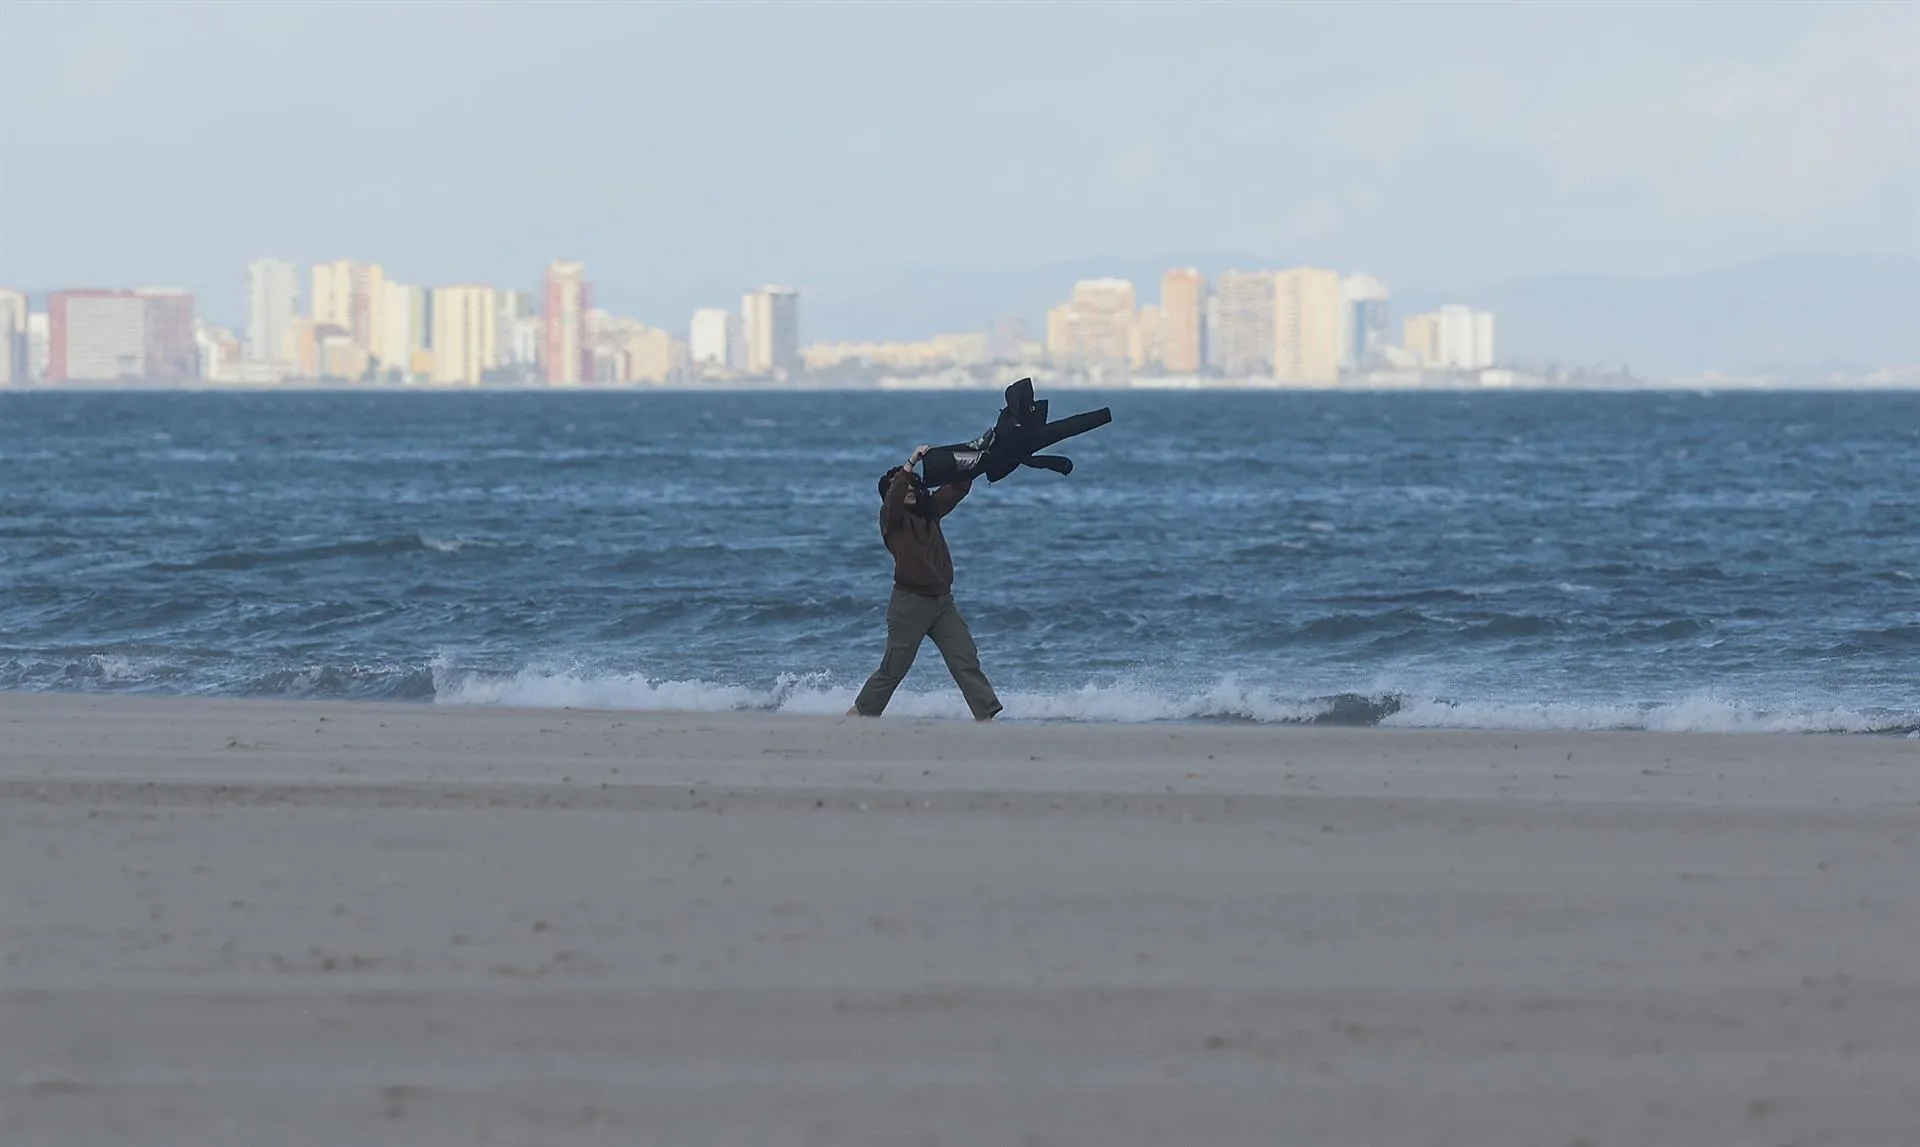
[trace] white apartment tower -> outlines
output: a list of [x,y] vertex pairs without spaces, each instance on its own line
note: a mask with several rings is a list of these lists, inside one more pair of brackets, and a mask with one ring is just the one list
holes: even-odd
[[0,289],[0,385],[20,384],[28,381],[27,358],[29,303],[27,295],[19,290]]
[[284,260],[261,258],[249,264],[247,270],[247,318],[245,356],[254,363],[285,365],[288,334],[299,311],[298,272],[295,264]]
[[1443,306],[1435,313],[1437,329],[1438,365],[1449,369],[1469,371],[1490,368],[1495,362],[1494,335],[1494,317],[1491,312],[1475,310],[1464,305],[1452,304]]
[[697,368],[713,371],[725,370],[735,365],[733,351],[738,338],[738,318],[722,308],[704,308],[693,313],[689,329],[689,352],[691,363]]

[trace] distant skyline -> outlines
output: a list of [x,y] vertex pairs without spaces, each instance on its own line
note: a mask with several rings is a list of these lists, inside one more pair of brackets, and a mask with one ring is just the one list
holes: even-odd
[[1567,272],[1672,274],[1804,251],[1920,253],[1920,6],[1885,4],[1660,5],[874,6],[374,5],[11,5],[0,6],[13,102],[0,127],[0,284],[35,289],[168,283],[194,291],[208,317],[236,324],[243,314],[244,264],[256,258],[377,260],[406,281],[531,286],[554,257],[588,261],[599,304],[670,324],[765,280],[835,287],[918,268],[959,272],[1109,259],[1131,263],[1181,251],[1253,251],[1268,261],[1363,269],[1408,292]]

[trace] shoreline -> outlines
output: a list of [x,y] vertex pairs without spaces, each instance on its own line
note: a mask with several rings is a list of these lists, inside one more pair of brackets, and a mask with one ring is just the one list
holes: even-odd
[[[1381,698],[1344,695],[1278,702],[1281,707],[1298,706],[1302,715],[1257,715],[1236,709],[1169,715],[1115,715],[1110,711],[1065,714],[1047,704],[1053,695],[1042,695],[1036,714],[1024,717],[1018,705],[998,717],[997,727],[1298,729],[1457,734],[1646,734],[1691,736],[1863,738],[1920,741],[1920,726],[1905,714],[1876,710],[1769,711],[1696,697],[1652,706],[1599,703],[1519,703],[1491,705],[1398,695]],[[722,695],[710,708],[607,701],[592,696],[532,698],[509,682],[468,683],[433,696],[302,697],[136,691],[0,688],[0,697],[119,698],[168,702],[411,707],[510,711],[525,713],[603,713],[633,719],[655,716],[731,716],[838,721],[852,696],[832,694],[783,699],[775,688],[751,704],[725,700],[731,687],[698,682]],[[958,697],[941,694],[902,694],[885,721],[945,723],[971,721]],[[1351,712],[1353,700],[1372,708],[1371,718]],[[1182,698],[1151,696],[1179,708]],[[1637,714],[1641,723],[1619,723],[1628,713]],[[683,683],[646,681],[648,688]],[[1184,699],[1198,707],[1203,695]]]
[[[650,783],[753,786],[800,784],[880,791],[1048,791],[1050,786],[1116,795],[1159,792],[1246,797],[1387,795],[1422,799],[1867,808],[1920,805],[1920,739],[1874,734],[1392,728],[1219,722],[966,721],[946,718],[859,718],[751,711],[541,708],[420,702],[256,699],[114,694],[0,692],[0,783],[56,780],[81,784],[153,777],[170,782],[511,783],[581,786]],[[621,772],[621,760],[645,762],[646,777]]]

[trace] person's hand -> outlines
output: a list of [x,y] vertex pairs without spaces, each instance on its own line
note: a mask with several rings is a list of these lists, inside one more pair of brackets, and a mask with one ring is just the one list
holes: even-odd
[[919,463],[923,456],[930,451],[931,447],[923,444],[915,447],[911,453],[907,462],[908,468],[911,468]]

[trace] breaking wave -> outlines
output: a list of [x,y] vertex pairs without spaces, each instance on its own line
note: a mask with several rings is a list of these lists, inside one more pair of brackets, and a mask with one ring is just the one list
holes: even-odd
[[[1480,702],[1417,697],[1399,693],[1291,696],[1228,678],[1201,689],[1174,690],[1142,684],[1094,684],[1053,692],[1003,691],[1003,720],[1105,723],[1224,721],[1264,724],[1407,728],[1745,733],[1840,733],[1920,735],[1920,713],[1865,712],[1836,708],[1767,708],[1701,696],[1668,703],[1608,704]],[[652,711],[754,711],[839,716],[851,705],[859,684],[836,680],[828,673],[786,674],[763,686],[566,669],[525,669],[508,675],[465,671],[442,659],[433,667],[433,699],[441,704]],[[926,692],[898,691],[887,710],[890,717],[963,720],[970,716],[958,692],[950,687]]]

